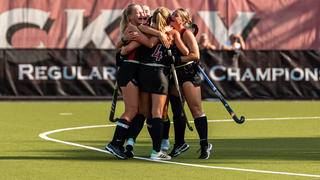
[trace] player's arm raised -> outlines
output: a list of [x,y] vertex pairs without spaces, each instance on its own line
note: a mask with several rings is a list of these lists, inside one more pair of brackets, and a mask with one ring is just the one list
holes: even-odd
[[171,47],[170,46],[170,44],[167,38],[166,34],[158,30],[148,26],[143,25],[139,25],[138,27],[140,31],[141,31],[147,34],[151,34],[150,35],[158,37],[162,44],[167,48]]
[[125,55],[130,53],[130,52],[138,47],[142,44],[149,48],[151,48],[158,43],[159,39],[156,37],[153,36],[149,38],[145,37],[147,38],[138,38],[137,41],[132,41],[127,45],[122,47],[121,50],[121,55]]
[[189,50],[189,54],[186,56],[181,56],[181,61],[183,62],[187,62],[197,60],[201,59],[200,58],[200,56],[198,44],[196,40],[196,39],[191,31],[187,30],[188,31],[185,31],[183,38],[184,41]]

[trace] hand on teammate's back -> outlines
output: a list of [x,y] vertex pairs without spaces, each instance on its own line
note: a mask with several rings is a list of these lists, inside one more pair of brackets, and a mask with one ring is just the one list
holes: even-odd
[[165,33],[161,32],[159,34],[159,38],[164,47],[166,47],[168,49],[170,46],[170,44],[167,38],[167,35]]

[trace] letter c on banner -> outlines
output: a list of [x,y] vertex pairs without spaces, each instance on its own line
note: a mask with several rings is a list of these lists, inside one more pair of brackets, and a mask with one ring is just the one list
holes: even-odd
[[221,70],[224,72],[226,71],[226,67],[222,66],[218,65],[220,66],[213,66],[210,71],[210,73],[209,73],[211,78],[215,81],[222,81],[226,79],[226,75],[218,76],[216,75],[216,71],[220,69]]

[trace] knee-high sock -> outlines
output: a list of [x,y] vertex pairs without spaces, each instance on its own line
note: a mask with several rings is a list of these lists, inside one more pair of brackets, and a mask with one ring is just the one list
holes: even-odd
[[150,136],[152,139],[152,119],[148,118],[147,119],[146,124],[147,122],[147,128]]
[[163,132],[162,139],[169,139],[169,135],[170,125],[170,120],[168,116],[166,120],[163,120]]
[[161,118],[152,118],[152,123],[151,121],[152,127],[152,134],[151,138],[152,136],[153,150],[155,150],[157,152],[159,152],[161,147],[161,143],[163,128],[163,123]]
[[208,128],[207,117],[205,116],[200,116],[202,117],[195,118],[194,122],[199,136],[200,138],[200,145],[202,146],[206,146],[208,143]]
[[133,119],[130,125],[130,127],[128,131],[128,138],[133,138],[134,140],[134,142],[141,131],[143,127],[145,118],[142,114],[137,114]]
[[181,109],[180,101],[179,97],[173,96],[171,94],[170,99],[170,101],[173,114],[174,129],[175,135],[175,144],[180,145],[184,143],[185,130],[186,128],[185,118],[186,117],[182,116],[183,112],[183,109]]
[[125,139],[126,139],[129,127],[129,125],[130,123],[124,119],[119,119],[119,120],[116,127],[113,138],[112,143],[112,144],[116,145],[123,146]]

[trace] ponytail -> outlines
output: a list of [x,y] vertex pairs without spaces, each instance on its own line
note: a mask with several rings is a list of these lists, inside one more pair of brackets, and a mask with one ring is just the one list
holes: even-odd
[[129,6],[125,9],[124,10],[122,13],[122,17],[120,23],[120,36],[123,37],[123,35],[130,21],[128,16],[131,14],[132,14],[133,10],[133,8],[136,6],[140,6],[137,4],[129,4],[131,5],[127,5]]
[[159,7],[161,8],[157,8],[153,14],[152,19],[152,23],[155,24],[157,29],[161,31],[168,25],[167,23],[167,19],[168,19],[170,15],[170,11],[167,8],[163,7]]

